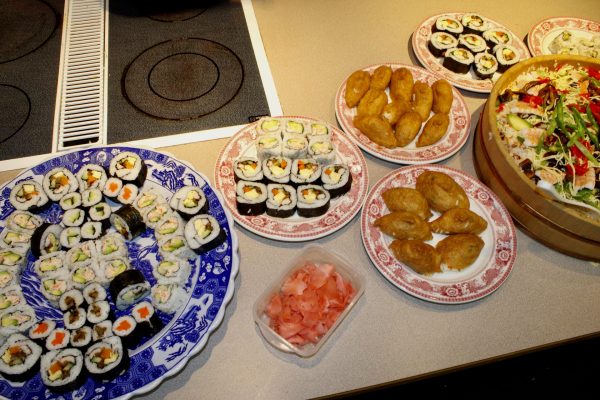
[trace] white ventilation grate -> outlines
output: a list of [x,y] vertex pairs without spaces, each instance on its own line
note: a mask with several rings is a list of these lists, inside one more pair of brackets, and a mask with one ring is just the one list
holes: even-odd
[[59,79],[59,86],[57,102],[57,116],[55,124],[55,152],[89,144],[106,144],[106,106],[105,85],[106,55],[107,14],[108,0],[65,0],[65,18],[63,30],[63,41]]

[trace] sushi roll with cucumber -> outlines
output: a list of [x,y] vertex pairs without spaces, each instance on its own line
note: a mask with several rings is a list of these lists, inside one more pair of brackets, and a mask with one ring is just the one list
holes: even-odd
[[16,210],[7,217],[6,222],[6,228],[25,233],[32,235],[36,228],[40,226],[44,221],[43,219],[29,212]]
[[82,198],[82,208],[88,209],[102,202],[103,200],[103,192],[96,188],[85,189],[81,194]]
[[164,326],[161,320],[157,314],[156,314],[154,306],[150,302],[146,301],[141,301],[132,308],[131,314],[137,322],[139,330],[145,334],[145,336],[152,336],[159,332]]
[[50,200],[57,202],[65,195],[69,193],[76,192],[79,186],[78,181],[71,171],[64,167],[58,167],[52,169],[45,174],[42,181],[42,186],[46,194]]
[[100,202],[95,205],[89,208],[88,212],[90,220],[94,222],[101,222],[103,227],[108,228],[110,225],[110,217],[112,213],[112,210],[109,204],[105,202]]
[[464,28],[460,21],[456,18],[450,15],[443,15],[438,17],[435,22],[432,28],[433,33],[438,32],[446,32],[454,36],[458,37],[459,34],[463,33]]
[[299,216],[306,217],[313,217],[320,216],[326,213],[330,205],[330,196],[329,192],[319,185],[300,185],[297,190],[297,211]]
[[458,40],[451,34],[446,32],[440,31],[442,32],[436,32],[432,34],[428,42],[428,48],[434,57],[443,57],[446,50],[458,46]]
[[490,79],[498,69],[498,62],[496,58],[491,54],[484,52],[476,55],[474,61],[474,66],[475,74],[481,79]]
[[45,347],[45,343],[47,338],[50,334],[56,327],[56,321],[49,319],[45,319],[36,323],[30,328],[28,332],[28,336],[33,340],[40,346]]
[[27,251],[25,248],[13,247],[9,247],[7,248],[0,248],[0,268],[4,269],[8,269],[18,274],[26,266],[27,262]]
[[296,185],[301,184],[309,184],[318,183],[321,176],[322,167],[315,159],[307,158],[294,159],[292,163],[291,176],[291,183]]
[[82,240],[92,240],[100,238],[104,233],[106,229],[102,222],[87,221],[81,225],[81,234]]
[[117,201],[122,204],[132,204],[139,193],[139,188],[135,185],[131,183],[128,183],[123,185],[118,194],[116,198]]
[[87,371],[93,376],[99,379],[108,380],[112,380],[118,376],[129,367],[129,358],[128,351],[123,346],[121,339],[115,335],[104,339],[96,343],[89,347],[85,354],[84,360]]
[[282,120],[278,118],[267,117],[263,117],[257,122],[256,129],[258,135],[279,134],[282,132]]
[[41,278],[40,291],[42,294],[52,305],[57,306],[59,302],[60,297],[67,291],[71,289],[71,281],[68,275],[63,273],[56,273],[52,274],[49,274]]
[[20,182],[14,186],[11,190],[9,197],[10,204],[17,210],[22,211],[28,211],[33,213],[37,213],[43,210],[50,204],[49,199],[44,190],[41,184],[31,178],[30,180]]
[[485,31],[489,29],[491,25],[489,21],[481,15],[473,13],[465,13],[461,18],[461,24],[463,25],[465,33],[481,34]]
[[6,228],[0,232],[0,248],[20,248],[26,251],[29,249],[32,235],[27,233],[17,231]]
[[263,181],[264,175],[262,169],[262,163],[255,157],[241,157],[234,162],[234,179],[236,183],[241,180],[250,181]]
[[61,208],[65,211],[73,209],[82,206],[82,196],[80,192],[72,192],[66,194],[59,200],[59,204]]
[[297,201],[295,188],[290,185],[278,184],[269,184],[267,187],[268,196],[266,204],[266,211],[267,215],[278,218],[287,218],[291,216],[295,213]]
[[44,255],[56,252],[61,250],[60,237],[62,231],[62,227],[58,225],[47,223],[44,223],[35,230],[31,238],[31,253],[37,258]]
[[202,253],[213,249],[223,243],[226,238],[226,234],[221,228],[217,220],[213,216],[206,214],[201,214],[194,217],[188,221],[185,227],[185,239],[190,248],[197,253]]
[[66,211],[63,215],[62,220],[63,225],[67,227],[81,227],[85,221],[86,217],[86,211],[80,208],[75,208]]
[[65,257],[65,262],[71,270],[79,266],[91,264],[96,258],[96,250],[94,242],[90,240],[91,241],[86,241],[79,244],[66,252]]
[[197,186],[188,185],[180,188],[174,193],[169,202],[169,205],[172,209],[177,211],[183,218],[187,220],[194,216],[194,215],[201,214],[208,212],[209,205],[205,195],[201,188]]
[[520,61],[520,57],[519,53],[515,47],[511,45],[506,45],[502,44],[495,47],[494,52],[496,58],[498,62],[498,72],[504,72],[512,66],[516,64]]
[[123,182],[120,178],[114,177],[109,177],[107,181],[102,192],[104,196],[105,196],[111,199],[116,200],[123,187]]
[[53,350],[41,356],[40,371],[41,378],[43,383],[51,392],[58,393],[73,391],[85,383],[87,376],[85,372],[83,356],[82,352],[78,349],[72,348],[66,348],[58,350]]
[[273,183],[288,183],[290,179],[292,162],[290,158],[281,156],[274,157],[269,157],[263,161],[263,172],[265,177],[268,182]]
[[154,234],[157,239],[173,235],[180,235],[184,234],[185,225],[186,223],[178,212],[171,212],[162,219],[157,225],[154,230]]
[[140,343],[142,338],[137,328],[137,323],[133,317],[129,315],[123,315],[115,320],[112,325],[112,329],[114,336],[121,338],[123,345],[128,348],[134,348]]
[[65,262],[65,251],[59,251],[42,256],[34,262],[34,270],[37,276],[41,278],[50,275],[58,273],[64,275],[68,273],[69,269]]
[[464,34],[459,36],[458,41],[458,47],[463,48],[469,50],[473,54],[475,54],[483,52],[487,49],[487,45],[485,40],[480,36],[476,34]]
[[255,144],[256,148],[256,153],[259,159],[263,160],[270,157],[276,157],[281,155],[282,147],[282,139],[279,134],[275,135],[263,135],[258,137]]
[[183,287],[176,283],[161,283],[159,282],[151,288],[151,297],[153,306],[157,309],[168,314],[172,314],[178,311],[184,305],[188,298],[187,293]]
[[109,285],[109,293],[118,310],[122,310],[127,308],[141,299],[150,293],[150,285],[139,270],[134,269],[130,269],[116,276]]
[[0,312],[7,309],[18,306],[27,304],[22,292],[20,285],[11,285],[4,288],[0,289]]
[[120,178],[126,183],[132,183],[140,188],[143,185],[146,179],[148,169],[147,166],[141,157],[137,154],[133,152],[128,152],[126,151],[115,155],[111,161],[109,167],[109,172],[110,176]]
[[81,228],[76,226],[74,227],[68,227],[62,230],[60,237],[60,242],[62,247],[66,249],[70,249],[79,244],[80,244],[82,239],[81,234]]
[[311,122],[308,127],[309,129],[305,132],[307,137],[309,139],[314,136],[323,136],[325,137],[330,135],[330,132],[328,126],[322,123],[316,122]]
[[474,57],[472,53],[468,50],[463,48],[452,48],[445,51],[443,66],[451,71],[456,73],[463,74],[467,73],[470,69],[474,61]]
[[[177,257],[183,259],[193,259],[196,255],[187,242],[184,235],[175,235],[167,237],[161,239],[157,241],[158,247],[158,251],[162,258]],[[186,223],[186,231],[188,229]]]
[[335,149],[332,141],[328,138],[320,136],[316,136],[311,138],[309,142],[308,153],[308,157],[312,158],[322,165],[328,164],[334,161],[336,157],[335,153]]
[[26,332],[37,322],[35,311],[32,307],[25,304],[9,308],[8,308],[0,312],[0,336],[7,336],[11,334],[21,332],[21,333]]
[[308,141],[304,135],[296,134],[288,134],[290,133],[284,135],[282,143],[282,156],[287,157],[291,159],[305,157],[307,153],[308,145]]
[[39,362],[42,352],[42,347],[37,344],[32,340],[21,334],[17,333],[9,336],[5,342],[0,347],[0,374],[8,380],[15,382],[22,382],[31,379],[39,370]]
[[305,131],[305,128],[303,122],[299,120],[293,119],[285,119],[284,121],[283,130],[283,134],[285,137],[285,134],[290,134],[303,135]]
[[158,282],[171,283],[178,283],[182,285],[185,285],[189,278],[191,268],[189,263],[187,261],[178,259],[174,257],[160,261],[157,265],[153,266],[152,274]]
[[327,190],[332,198],[338,197],[345,194],[351,189],[352,181],[352,176],[347,164],[330,164],[324,168],[321,176],[321,180],[323,184],[323,188]]
[[140,235],[147,229],[143,218],[139,211],[131,205],[125,205],[110,215],[110,220],[112,227],[127,240],[131,240]]
[[105,168],[101,165],[90,163],[82,166],[77,173],[77,178],[79,185],[79,190],[82,191],[93,188],[103,190],[108,178]]
[[245,216],[253,216],[263,214],[266,210],[266,202],[268,194],[266,185],[258,182],[238,181],[236,188],[236,207],[240,215]]

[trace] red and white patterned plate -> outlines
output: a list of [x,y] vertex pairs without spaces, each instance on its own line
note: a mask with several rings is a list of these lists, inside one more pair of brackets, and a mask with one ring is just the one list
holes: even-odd
[[[444,58],[438,58],[433,55],[428,48],[428,42],[432,32],[432,27],[439,16],[449,15],[459,19],[465,13],[444,13],[431,16],[423,21],[414,32],[412,36],[412,47],[415,54],[420,63],[427,69],[441,75],[457,87],[474,92],[483,93],[490,93],[495,81],[502,75],[498,72],[490,79],[479,79],[472,70],[465,74],[456,73],[445,68],[442,64]],[[512,37],[512,44],[518,51],[522,60],[531,57],[527,48],[524,42],[511,31],[509,30]],[[497,22],[486,17],[487,20],[495,27],[509,29]]]
[[[318,121],[325,124],[329,127],[336,152],[336,162],[346,163],[350,168],[352,176],[352,186],[349,192],[342,196],[331,200],[330,208],[323,216],[311,218],[305,218],[294,215],[288,218],[275,218],[265,214],[256,216],[244,216],[237,211],[236,202],[236,185],[234,179],[233,162],[241,156],[256,156],[254,142],[257,136],[255,128],[257,123],[248,125],[235,134],[221,151],[216,161],[215,174],[215,185],[223,195],[225,205],[231,212],[235,221],[246,229],[266,238],[290,242],[296,242],[312,240],[328,235],[338,230],[350,222],[359,211],[364,203],[369,188],[367,165],[362,153],[350,139],[339,129],[323,121]],[[315,119],[297,116],[285,116],[291,118],[309,121],[316,121]]]
[[[450,112],[450,124],[447,132],[443,138],[433,145],[417,148],[414,142],[405,147],[387,148],[374,143],[358,130],[352,122],[357,113],[356,107],[352,108],[347,107],[344,96],[348,76],[337,91],[335,101],[335,108],[337,120],[342,128],[360,148],[378,158],[398,164],[427,164],[441,161],[453,155],[465,144],[469,135],[471,118],[466,104],[460,92],[453,87],[454,100]],[[430,85],[443,78],[422,68],[398,63],[386,63],[394,70],[402,67],[410,69],[415,81],[420,80]],[[382,64],[367,66],[362,69],[371,73]]]
[[583,19],[570,17],[553,17],[541,21],[534,25],[527,36],[527,44],[532,55],[536,56],[543,55],[549,55],[553,53],[548,49],[550,44],[562,31],[567,30],[582,38],[589,38],[594,34],[600,34],[600,23]]
[[[459,170],[437,165],[425,165],[404,167],[391,172],[375,184],[368,195],[361,216],[361,231],[363,244],[371,260],[377,269],[393,284],[404,291],[414,296],[431,302],[447,304],[456,304],[474,301],[491,294],[505,281],[512,269],[516,256],[517,247],[515,228],[509,213],[493,192],[477,180]],[[486,219],[489,227],[479,236],[484,240],[485,245],[476,261],[471,265],[461,271],[446,271],[428,276],[420,275],[404,264],[398,261],[388,247],[393,239],[384,234],[377,228],[373,226],[375,220],[389,212],[381,196],[384,191],[393,187],[415,187],[416,179],[426,169],[445,173],[452,177],[466,191],[471,203],[470,209]],[[434,240],[427,242],[434,245],[446,235],[434,234]],[[432,220],[440,214],[434,213]]]

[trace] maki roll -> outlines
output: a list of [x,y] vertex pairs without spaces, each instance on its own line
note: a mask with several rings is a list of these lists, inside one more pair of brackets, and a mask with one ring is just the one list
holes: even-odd
[[75,330],[80,328],[84,326],[86,322],[86,310],[80,307],[78,308],[70,309],[63,314],[63,320],[65,328],[71,330]]
[[113,336],[112,329],[112,321],[107,319],[92,326],[92,341],[97,342],[109,337]]
[[144,184],[147,174],[147,166],[138,154],[131,152],[123,152],[114,156],[109,165],[109,176],[121,178],[126,183],[132,183],[140,188]]
[[0,289],[0,312],[7,309],[18,306],[27,304],[22,292],[20,285],[11,285],[4,288]]
[[[175,235],[158,240],[158,251],[160,255],[164,258],[168,258],[171,256],[178,257],[182,259],[193,259],[196,255],[187,242],[183,235]],[[187,224],[186,229],[187,231]]]
[[309,125],[309,129],[306,131],[306,135],[309,139],[314,136],[329,136],[330,134],[329,128],[324,124],[317,122],[313,122]]
[[112,259],[118,257],[127,257],[128,251],[126,243],[123,237],[119,234],[114,233],[105,236],[95,242],[97,254],[100,259]]
[[316,185],[300,185],[297,190],[297,211],[299,216],[306,217],[313,217],[325,214],[329,208],[330,202],[330,194],[323,187]]
[[494,48],[494,53],[498,62],[498,72],[504,72],[512,66],[516,64],[520,61],[520,56],[516,48],[511,45],[499,45]]
[[38,227],[44,222],[43,219],[29,212],[16,210],[7,217],[6,222],[6,227],[13,230],[29,234],[31,235],[35,230]]
[[118,275],[129,269],[129,261],[127,257],[113,257],[113,258],[106,260],[101,261],[99,269],[99,279],[101,283],[107,285]]
[[133,317],[129,315],[123,315],[115,320],[112,327],[113,334],[117,337],[121,338],[123,345],[128,348],[135,348],[139,344],[141,340],[141,336],[137,330],[136,332],[137,323]]
[[153,275],[158,282],[171,283],[178,283],[185,286],[190,274],[190,266],[188,262],[173,257],[168,259],[163,260],[153,267]]
[[60,239],[61,246],[64,248],[69,249],[77,245],[81,242],[81,229],[78,227],[67,227],[61,232]]
[[25,248],[11,247],[0,249],[0,268],[5,269],[11,270],[18,274],[24,268],[27,263],[27,251]]
[[480,15],[472,13],[466,13],[461,18],[461,22],[463,26],[466,33],[482,34],[485,31],[490,28],[490,23],[486,19]]
[[72,283],[72,287],[80,290],[84,288],[88,284],[97,280],[99,275],[97,264],[95,260],[94,261],[85,265],[78,265],[74,267],[71,271],[70,276]]
[[56,328],[47,337],[45,345],[47,350],[51,351],[65,348],[69,345],[70,339],[70,331],[66,329],[62,328]]
[[112,336],[106,338],[99,342],[92,345],[86,352],[84,360],[86,368],[91,375],[104,380],[111,380],[115,378],[129,367],[129,358],[127,350],[124,349],[121,339],[116,336]]
[[49,274],[41,279],[40,287],[40,291],[45,298],[53,305],[58,305],[59,299],[67,290],[71,289],[71,284],[70,280],[67,275],[59,273],[55,273],[53,274]]
[[85,221],[86,213],[83,209],[79,208],[73,208],[75,209],[70,209],[66,211],[63,215],[62,220],[63,225],[67,227],[80,227]]
[[442,31],[433,33],[430,38],[428,44],[428,48],[432,54],[436,57],[443,57],[446,50],[458,46],[458,41],[453,35]]
[[102,202],[103,198],[102,191],[96,188],[92,188],[84,190],[81,195],[82,197],[82,206],[87,209],[88,209]]
[[47,338],[50,334],[56,327],[56,322],[49,319],[44,320],[40,321],[35,324],[29,329],[28,336],[33,340],[40,346],[45,346],[45,341],[46,343]]
[[139,193],[139,188],[135,185],[131,183],[126,183],[128,184],[123,185],[118,194],[116,198],[119,203],[124,204],[132,204]]
[[185,219],[189,219],[195,215],[208,212],[209,206],[205,195],[201,188],[197,186],[184,186],[177,190],[173,195],[169,202],[170,207],[175,210]]
[[52,224],[45,222],[34,231],[31,240],[31,253],[37,258],[43,255],[53,253],[58,251],[61,249],[60,236],[62,229],[59,225]]
[[241,180],[252,181],[261,181],[264,176],[262,169],[262,164],[257,158],[253,157],[244,157],[237,159],[234,163],[234,179],[236,183]]
[[324,168],[321,176],[321,180],[323,184],[323,188],[327,190],[332,198],[340,196],[346,193],[350,190],[352,183],[352,177],[348,165],[342,164],[331,164]]
[[305,158],[301,159],[296,159],[292,162],[291,177],[290,179],[293,184],[310,184],[317,183],[320,178],[322,169],[321,165],[317,161],[313,159],[308,159]]
[[305,157],[307,153],[308,143],[307,139],[304,135],[294,134],[287,134],[283,137],[282,146],[282,155],[291,159]]
[[493,49],[496,45],[503,44],[512,44],[512,36],[508,30],[501,28],[493,28],[485,31],[482,35],[488,46]]
[[82,191],[92,188],[103,190],[108,178],[105,168],[101,165],[89,163],[82,166],[77,173],[77,178],[79,185],[79,190]]
[[103,234],[105,230],[104,226],[103,226],[102,222],[87,221],[81,225],[81,238],[85,240],[92,240],[100,238]]
[[63,293],[60,298],[58,304],[61,311],[66,312],[70,310],[76,309],[80,307],[84,304],[84,299],[83,295],[81,291],[76,289],[72,289]]
[[433,25],[432,30],[434,33],[439,32],[446,32],[452,35],[457,36],[463,32],[464,28],[460,21],[452,16],[448,15],[443,15],[438,17]]
[[282,130],[282,121],[277,118],[266,117],[262,117],[257,123],[256,130],[258,135],[280,134]]
[[276,157],[281,155],[282,145],[282,139],[280,135],[261,135],[256,141],[256,152],[259,159],[263,160],[269,157]]
[[270,216],[280,218],[286,218],[292,216],[295,212],[297,201],[295,188],[289,185],[277,184],[269,184],[267,187],[268,196],[266,204],[266,213]]
[[184,234],[185,221],[183,219],[178,213],[172,212],[167,215],[159,221],[154,230],[155,237],[158,239],[168,236],[173,235],[180,235]]
[[266,209],[267,190],[266,185],[257,182],[239,181],[236,186],[236,206],[239,213],[244,216],[251,216],[263,214]]
[[278,157],[269,157],[263,161],[263,172],[266,178],[269,182],[276,183],[285,183],[289,182],[291,173],[291,167],[292,163],[290,158],[286,157],[276,156]]
[[93,241],[85,241],[74,247],[66,252],[65,257],[65,262],[71,270],[79,266],[92,264],[96,257],[96,249]]
[[40,374],[43,384],[53,392],[61,393],[74,390],[83,385],[87,377],[85,373],[83,357],[82,353],[79,349],[71,348],[50,351],[41,356]]
[[11,204],[16,210],[23,211],[27,211],[35,213],[43,210],[49,203],[49,199],[42,187],[39,183],[31,179],[18,183],[13,187],[9,196],[9,200]]
[[75,348],[86,349],[92,340],[92,328],[86,325],[82,327],[71,332],[70,339],[70,345]]
[[116,230],[119,233],[127,240],[131,240],[144,232],[146,228],[143,218],[139,211],[131,205],[125,205],[110,215],[110,220],[111,224]]
[[309,142],[308,152],[308,156],[314,159],[323,166],[334,161],[336,156],[333,144],[331,140],[327,138],[320,136],[312,137]]
[[304,134],[304,125],[301,121],[293,119],[286,119],[284,123],[283,132],[285,134],[293,134],[300,135]]
[[66,210],[70,210],[81,206],[82,202],[82,197],[80,192],[72,192],[66,194],[59,200],[59,204],[62,209],[66,211]]
[[475,72],[478,77],[482,79],[488,79],[492,77],[494,73],[498,70],[498,62],[494,56],[488,53],[480,53],[475,56],[474,62],[474,66]]
[[187,300],[187,293],[183,287],[176,283],[158,283],[152,287],[151,294],[152,304],[159,310],[168,314],[172,314],[182,307]]
[[42,186],[49,199],[53,201],[58,201],[66,194],[77,191],[79,185],[73,173],[63,167],[58,167],[52,169],[45,174],[42,181]]
[[141,214],[145,214],[148,210],[156,204],[161,203],[166,203],[166,199],[160,194],[153,190],[142,190],[134,201],[133,205]]
[[22,251],[27,251],[30,246],[31,235],[27,233],[16,231],[6,228],[0,232],[0,248],[19,248],[24,250]]
[[11,381],[18,382],[22,382],[31,379],[39,370],[38,364],[42,353],[42,348],[33,341],[20,333],[10,335],[0,348],[0,373],[5,378]]
[[18,271],[11,270],[4,268],[0,268],[0,289],[5,289],[13,285],[18,285],[20,280],[20,275]]
[[63,275],[68,273],[68,267],[65,263],[65,251],[61,251],[41,256],[34,264],[34,270],[38,277],[42,278],[46,276],[58,273]]
[[109,204],[105,202],[100,202],[93,206],[89,208],[89,215],[90,219],[94,222],[101,222],[103,225],[103,227],[108,227],[110,224],[110,215],[113,213]]
[[92,324],[97,324],[103,321],[108,320],[112,320],[114,316],[110,306],[107,300],[102,300],[89,304],[87,310],[87,320]]
[[138,327],[141,332],[145,332],[147,336],[152,336],[159,332],[163,327],[163,323],[155,312],[154,306],[150,302],[146,301],[142,301],[135,305],[132,310],[131,313],[137,323]]
[[474,61],[474,57],[472,53],[466,49],[460,48],[447,49],[444,56],[443,66],[453,72],[463,74],[467,73]]
[[143,275],[139,270],[134,269],[130,269],[118,275],[112,281],[109,286],[109,292],[117,309],[122,310],[127,308],[150,293],[150,284],[145,279]]
[[24,304],[14,307],[8,308],[0,312],[0,335],[5,336],[19,332],[27,332],[37,321],[34,309],[26,304]]
[[123,187],[123,182],[120,178],[114,177],[109,177],[105,185],[102,193],[107,197],[111,199],[116,199],[120,192]]
[[464,34],[459,36],[458,43],[458,48],[463,48],[468,50],[472,53],[475,54],[483,52],[487,49],[487,45],[485,40],[480,36],[476,34]]
[[151,207],[147,211],[143,217],[145,222],[150,228],[154,229],[158,224],[167,214],[171,212],[171,209],[167,203],[158,203]]
[[213,249],[225,241],[226,235],[215,218],[207,214],[200,214],[189,220],[185,227],[185,238],[190,248],[197,253],[202,253]]
[[107,296],[106,291],[104,287],[97,283],[90,283],[83,289],[82,293],[85,300],[88,304],[91,304],[98,301],[106,300]]

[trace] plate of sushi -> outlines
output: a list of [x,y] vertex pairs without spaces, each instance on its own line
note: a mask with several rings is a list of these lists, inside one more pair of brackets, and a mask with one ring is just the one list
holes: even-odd
[[600,23],[583,19],[571,17],[553,17],[541,21],[534,25],[527,36],[527,44],[532,55],[537,56],[541,55],[562,54],[580,55],[595,58],[600,58]]
[[423,68],[397,63],[372,65],[355,71],[346,78],[336,93],[335,102],[336,117],[341,127],[356,144],[365,151],[381,159],[398,164],[423,164],[439,162],[455,154],[466,142],[470,129],[470,114],[461,93],[442,77]]
[[404,167],[391,172],[373,186],[366,200],[361,216],[361,231],[363,244],[372,262],[387,280],[402,290],[420,299],[443,304],[458,304],[478,300],[492,293],[504,283],[511,271],[516,257],[516,233],[510,214],[492,191],[477,180],[459,170],[437,165],[425,165]]
[[502,24],[476,13],[445,13],[432,16],[424,20],[417,28],[412,36],[412,47],[415,54],[421,64],[430,71],[440,74],[457,87],[474,92],[489,93],[498,77],[506,70],[521,60],[529,58],[529,52],[524,42]]
[[368,190],[368,174],[366,162],[360,150],[342,131],[323,121],[299,116],[284,116],[280,117],[265,117],[245,127],[235,134],[221,151],[216,161],[215,184],[223,195],[225,205],[231,212],[235,221],[247,230],[267,238],[284,241],[295,242],[311,240],[331,234],[349,223],[361,208]]
[[189,358],[200,351],[223,318],[225,309],[234,292],[234,279],[238,271],[237,239],[231,215],[224,206],[221,198],[204,177],[187,164],[167,154],[146,148],[119,146],[105,146],[64,153],[26,170],[0,188],[0,396],[8,398],[104,399],[127,398],[147,392],[183,368]]

